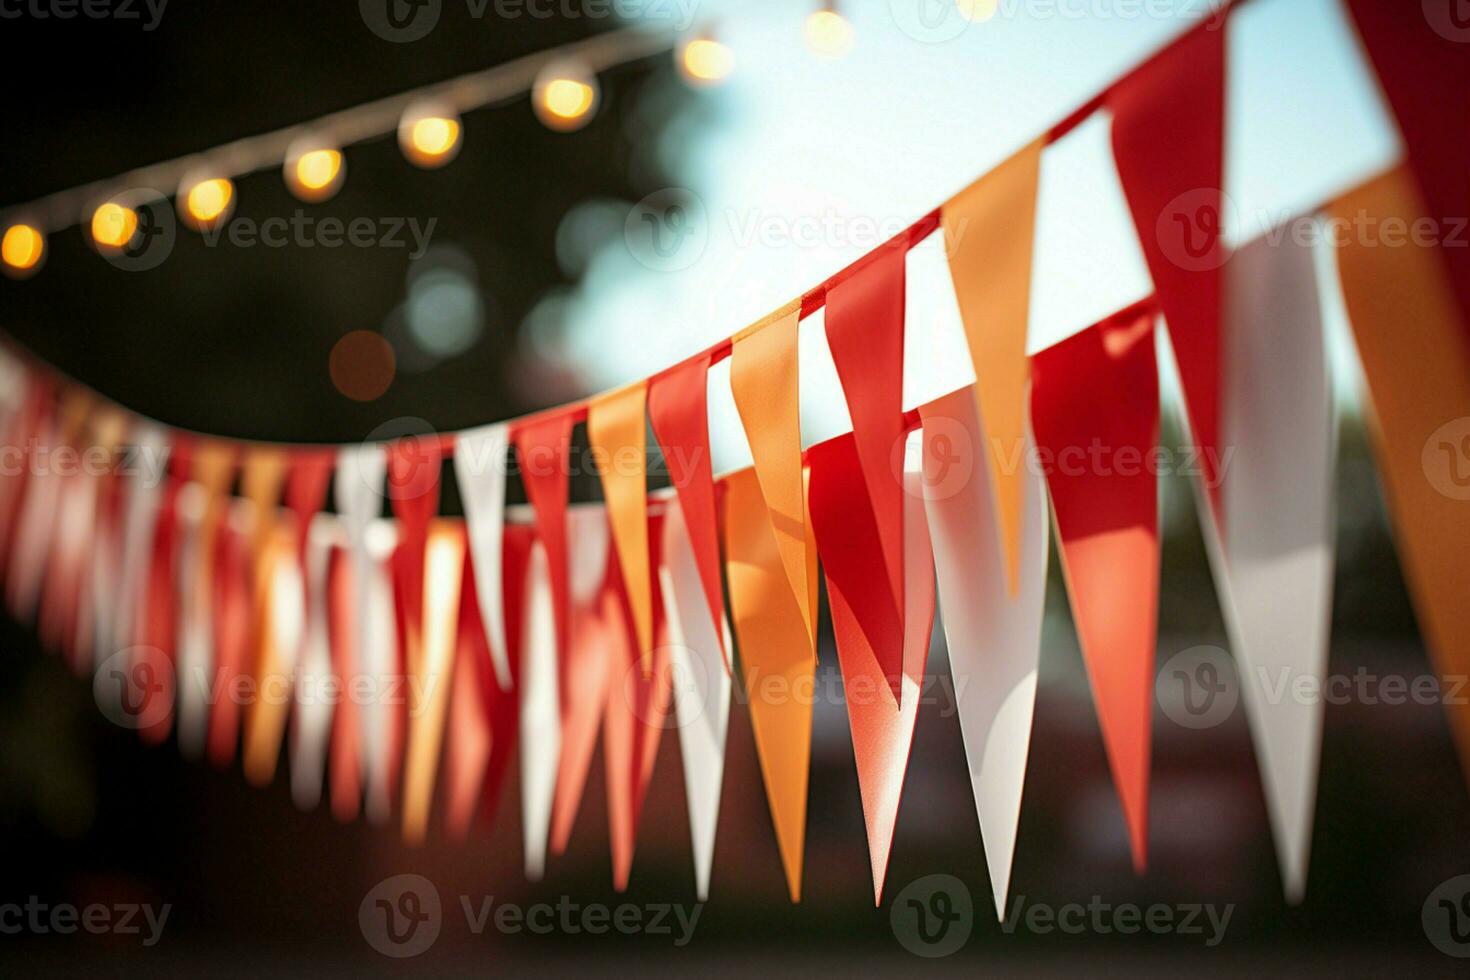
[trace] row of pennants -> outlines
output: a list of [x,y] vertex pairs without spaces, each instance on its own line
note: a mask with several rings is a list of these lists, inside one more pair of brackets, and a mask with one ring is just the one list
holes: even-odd
[[[1329,639],[1335,426],[1312,251],[1284,235],[1229,250],[1214,231],[1180,263],[1172,206],[1183,196],[1217,210],[1222,180],[1226,32],[1209,23],[1184,35],[1084,108],[1112,110],[1114,155],[1156,295],[1036,354],[1025,353],[1039,159],[1076,119],[1052,130],[894,239],[805,296],[710,349],[635,385],[533,416],[432,439],[333,448],[247,444],[177,432],[128,414],[20,354],[8,354],[0,417],[5,445],[29,460],[0,476],[0,567],[8,606],[83,673],[123,655],[134,683],[167,685],[162,709],[138,715],[142,735],[229,766],[239,751],[248,780],[269,783],[286,745],[296,802],[384,820],[396,809],[407,839],[425,838],[438,785],[446,830],[457,837],[494,804],[513,753],[519,751],[527,874],[566,846],[599,732],[605,749],[615,884],[627,885],[643,797],[670,713],[681,744],[699,895],[709,887],[732,684],[743,682],[781,861],[793,900],[800,897],[812,712],[810,700],[762,692],[809,690],[816,661],[819,557],[845,686],[875,695],[847,699],[874,881],[880,903],[938,599],[959,699],[958,711],[998,914],[1005,909],[1035,699],[1049,528],[1055,526],[1064,577],[1137,870],[1146,865],[1151,709],[1160,567],[1156,477],[1146,468],[1036,471],[1017,460],[1096,444],[1148,458],[1160,436],[1155,331],[1162,317],[1182,384],[1188,426],[1206,464],[1198,488],[1202,526],[1245,696],[1286,893],[1295,902],[1305,889],[1322,719],[1322,704],[1266,697],[1260,677],[1324,677]],[[1430,652],[1444,675],[1470,671],[1470,626],[1463,601],[1470,530],[1464,504],[1426,480],[1423,456],[1435,430],[1470,411],[1470,254],[1436,246],[1387,247],[1340,241],[1336,261],[1374,412],[1375,444],[1407,576]],[[1470,90],[1470,56],[1389,3],[1347,2],[1404,136],[1406,162],[1325,205],[1330,216],[1406,219],[1470,214],[1470,103],[1440,95]],[[901,406],[906,253],[930,234],[943,234],[977,382],[906,413]],[[802,451],[798,398],[798,324],[820,306],[854,431]],[[705,373],[724,357],[755,465],[717,480],[710,467]],[[166,477],[53,471],[29,461],[58,445],[167,457]],[[600,458],[603,505],[568,504],[572,427],[582,421]],[[416,698],[316,699],[322,680],[406,678]],[[442,458],[451,455],[466,518],[437,517]],[[516,455],[533,519],[507,521],[507,454]],[[242,676],[298,692],[241,704],[218,693]],[[646,471],[650,424],[674,489],[649,497]],[[1450,708],[1461,759],[1470,759],[1470,708]],[[940,481],[958,461],[973,468],[968,479]]]

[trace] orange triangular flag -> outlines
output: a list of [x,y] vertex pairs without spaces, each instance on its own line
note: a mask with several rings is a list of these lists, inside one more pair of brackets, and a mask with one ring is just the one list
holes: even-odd
[[[810,593],[793,593],[773,529],[776,525],[762,500],[761,486],[754,471],[745,469],[724,481],[724,527],[731,612],[763,778],[792,901],[799,901],[804,842],[812,718],[811,700],[798,693],[811,690],[816,662],[814,636],[808,629],[803,607],[815,603]],[[802,572],[815,582],[815,550],[805,537]]]
[[652,587],[649,554],[646,472],[646,382],[641,381],[590,401],[587,422],[588,437],[600,477],[609,521],[632,614],[640,663],[645,671],[649,668],[653,637]]
[[941,218],[950,269],[976,375],[974,386],[992,479],[1010,594],[1017,594],[1023,489],[1022,455],[1025,429],[1025,394],[1029,368],[1026,349],[1038,179],[1044,139],[1037,140],[942,205]]
[[815,639],[815,578],[808,570],[810,546],[805,511],[800,429],[797,344],[800,304],[794,301],[743,331],[734,338],[730,381],[733,395],[751,449],[758,489],[766,507],[778,558],[809,634]]
[[[1470,359],[1451,284],[1435,246],[1423,247],[1407,241],[1390,248],[1375,238],[1348,235],[1338,244],[1337,257],[1347,311],[1357,341],[1375,419],[1374,442],[1404,568],[1428,649],[1442,677],[1463,676],[1470,671],[1470,607],[1465,601],[1470,534],[1470,423],[1464,419],[1470,406]],[[1382,229],[1390,218],[1411,227],[1427,213],[1408,173],[1399,168],[1345,195],[1328,208],[1341,228],[1356,228],[1365,220]],[[1470,706],[1446,702],[1463,769],[1470,773]]]

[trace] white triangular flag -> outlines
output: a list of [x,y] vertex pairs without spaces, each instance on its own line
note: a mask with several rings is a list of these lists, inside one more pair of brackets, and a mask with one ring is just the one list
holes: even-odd
[[526,574],[525,608],[521,657],[519,736],[520,740],[524,848],[527,878],[539,881],[544,872],[560,749],[560,721],[558,696],[556,627],[546,552],[539,540],[531,548]]
[[[1048,544],[1045,483],[1040,472],[1029,466],[1025,478],[1018,594],[1010,596],[983,452],[984,438],[972,389],[963,388],[922,407],[924,490],[935,561],[942,619],[955,686],[957,706],[998,917],[1003,920],[1016,837],[1034,709],[1045,589]],[[1018,466],[1033,458],[1030,430]]]
[[305,566],[307,589],[306,627],[296,678],[291,750],[291,789],[294,802],[300,809],[313,809],[320,803],[335,699],[345,693],[334,686],[335,676],[332,664],[328,622],[329,610],[329,573],[333,547],[338,531],[336,517],[318,512],[312,520],[307,531]]
[[497,682],[502,690],[510,690],[511,676],[506,644],[503,602],[503,535],[506,473],[509,438],[508,426],[498,423],[462,433],[456,438],[454,464],[466,522],[477,597]]
[[[1333,486],[1336,436],[1328,362],[1312,249],[1287,235],[1278,241],[1263,237],[1236,251],[1227,264],[1222,442],[1233,454],[1222,468],[1223,546],[1213,513],[1204,505],[1207,544],[1232,646],[1239,667],[1247,716],[1257,753],[1286,896],[1295,905],[1303,896],[1309,860],[1324,706],[1321,696],[1328,660],[1334,557]],[[1317,694],[1299,698],[1291,692],[1304,689]]]
[[[659,573],[671,651],[672,689],[688,804],[698,900],[707,900],[718,818],[725,760],[725,747],[732,683],[724,664],[720,639],[715,629],[678,499],[670,498],[664,511],[662,548],[663,560]],[[728,622],[722,624],[729,645]]]
[[117,647],[94,650],[94,661],[99,664],[122,648],[133,645],[138,621],[142,614],[142,606],[152,553],[162,487],[158,478],[163,471],[147,464],[150,460],[161,459],[167,448],[166,436],[162,430],[152,425],[145,424],[137,427],[132,436],[128,459],[132,462],[132,473],[124,477],[125,493],[120,574],[117,581],[117,604],[113,619],[112,641]]
[[[384,446],[372,443],[345,447],[339,453],[333,484],[336,509],[347,538],[353,561],[354,600],[353,641],[349,646],[354,668],[344,672],[344,683],[351,686],[365,676],[374,687],[387,684],[387,674],[393,667],[392,647],[384,645],[396,642],[391,580],[384,586],[377,556],[391,549],[392,526],[381,521],[387,462]],[[387,746],[388,706],[374,698],[360,706],[362,770],[367,814],[375,823],[386,821],[390,809]]]
[[[44,465],[44,459],[30,461],[31,466],[13,533],[12,550],[6,584],[9,608],[14,618],[31,623],[35,617],[57,521],[63,480],[53,467]],[[37,450],[44,452],[54,450],[59,441],[60,427],[54,417],[48,420],[38,442]],[[109,649],[107,656],[117,651]]]

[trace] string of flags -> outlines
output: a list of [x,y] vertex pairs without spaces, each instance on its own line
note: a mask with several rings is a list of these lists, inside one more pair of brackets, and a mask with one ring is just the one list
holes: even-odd
[[[1296,902],[1306,889],[1323,702],[1268,697],[1264,679],[1325,677],[1333,563],[1332,475],[1336,437],[1315,265],[1307,244],[1269,235],[1232,249],[1219,237],[1228,32],[1213,21],[1190,31],[914,225],[819,286],[711,348],[639,382],[565,406],[455,434],[345,447],[243,443],[174,430],[124,411],[10,346],[0,362],[0,430],[9,465],[0,469],[0,576],[7,606],[94,685],[102,709],[158,741],[267,784],[286,757],[296,804],[398,825],[412,842],[440,827],[454,839],[491,814],[518,755],[526,874],[535,879],[566,848],[598,738],[604,747],[615,885],[628,884],[644,797],[669,719],[681,745],[699,896],[709,891],[734,685],[744,688],[779,855],[793,902],[801,897],[812,703],[781,694],[812,685],[823,583],[845,687],[872,694],[847,701],[877,902],[881,902],[936,610],[940,607],[965,749],[998,916],[1004,916],[1032,726],[1049,537],[1053,533],[1136,869],[1145,869],[1159,562],[1156,476],[1147,468],[1017,466],[1096,444],[1143,459],[1159,448],[1159,348],[1177,361],[1188,429],[1206,462],[1196,494],[1229,639],[1238,661],[1285,891]],[[1429,650],[1442,675],[1470,671],[1470,617],[1462,600],[1470,531],[1459,493],[1426,478],[1426,460],[1470,401],[1470,263],[1437,243],[1388,248],[1349,237],[1335,243],[1337,270],[1375,414],[1375,446],[1406,574]],[[1038,176],[1046,148],[1099,108],[1111,111],[1113,156],[1156,292],[1046,350],[1026,355]],[[1440,97],[1470,85],[1470,62],[1427,25],[1374,0],[1345,3],[1403,134],[1405,160],[1323,206],[1326,218],[1413,221],[1470,213],[1469,107]],[[940,234],[977,380],[905,413],[901,397],[909,250]],[[853,431],[803,449],[798,402],[798,331],[820,309]],[[754,465],[720,476],[711,470],[705,377],[723,359]],[[585,425],[603,491],[599,505],[568,502],[574,426]],[[1447,706],[1462,761],[1470,765],[1470,707]],[[647,492],[650,431],[673,488]],[[464,519],[439,515],[442,474],[457,481]],[[530,504],[508,508],[505,489],[512,456]],[[64,450],[104,464],[61,468],[44,460]]]

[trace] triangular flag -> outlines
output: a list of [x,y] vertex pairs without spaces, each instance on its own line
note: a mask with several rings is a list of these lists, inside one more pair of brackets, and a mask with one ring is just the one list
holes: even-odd
[[[336,510],[347,537],[351,558],[352,603],[351,642],[341,645],[341,652],[350,652],[350,663],[339,664],[344,686],[363,682],[372,690],[392,667],[378,661],[377,653],[386,650],[391,638],[377,636],[383,611],[374,605],[378,574],[377,559],[383,543],[370,540],[382,512],[388,456],[378,443],[344,447],[339,453],[333,488]],[[360,778],[368,810],[375,821],[387,819],[387,749],[381,747],[388,723],[383,706],[375,698],[354,700],[352,710],[359,723]]]
[[608,516],[601,506],[580,506],[568,511],[568,569],[571,610],[571,629],[564,676],[568,687],[562,691],[561,747],[552,817],[551,852],[558,855],[566,851],[603,719],[613,667],[611,649],[619,638],[611,637],[600,599],[612,560]]
[[998,918],[1003,920],[1014,851],[1034,709],[1046,577],[1047,541],[1045,484],[1039,473],[1027,472],[1023,496],[1019,590],[1013,597],[1005,585],[1003,547],[993,518],[993,493],[985,466],[978,461],[983,437],[973,393],[963,388],[920,408],[923,425],[923,484],[951,673],[954,677],[958,712]]
[[504,514],[509,430],[505,424],[499,423],[461,433],[456,437],[454,464],[468,531],[469,548],[476,570],[474,581],[496,679],[500,687],[508,690],[511,682],[506,644],[505,612],[502,605]]
[[[933,561],[915,452],[913,472],[906,472],[902,504],[904,521],[905,614],[902,636],[875,639],[866,633],[853,607],[881,578],[884,561],[875,524],[862,491],[855,439],[846,435],[814,447],[811,452],[811,510],[818,546],[824,566],[867,832],[876,906],[880,903],[921,694],[934,617],[935,594]],[[876,643],[898,641],[904,690],[897,711],[889,696],[890,681],[874,652]]]
[[[329,770],[331,811],[336,820],[344,822],[355,819],[361,806],[363,794],[362,722],[357,698],[343,695],[332,717]],[[328,576],[329,606],[329,632],[333,674],[338,691],[347,692],[359,672],[357,646],[357,608],[356,563],[352,555],[342,550],[332,554]]]
[[[684,362],[650,381],[646,408],[682,513],[682,525],[692,548],[712,622],[719,623],[725,620],[723,589],[720,571],[719,537],[708,430],[707,401],[708,355],[704,355]],[[723,635],[716,634],[727,671],[729,667],[729,652],[723,649]]]
[[[1406,157],[1426,206],[1425,215],[1438,221],[1447,238],[1436,254],[1446,265],[1459,308],[1462,327],[1470,332],[1470,248],[1464,247],[1465,222],[1470,213],[1470,145],[1465,134],[1470,132],[1470,101],[1460,96],[1470,90],[1470,61],[1464,45],[1470,41],[1470,19],[1461,0],[1427,0],[1420,11],[1407,15],[1401,5],[1377,0],[1348,0],[1347,5],[1398,123],[1406,148]],[[1459,247],[1448,246],[1458,224]]]
[[[6,598],[12,617],[29,623],[36,616],[59,502],[61,480],[54,467],[43,465],[44,454],[50,453],[57,444],[62,424],[58,407],[49,396],[34,419],[34,427],[19,450],[25,457],[26,472],[13,531],[6,580]],[[134,574],[127,597],[130,604],[138,603],[151,549],[152,524],[157,504],[157,495],[141,485],[141,480],[135,476],[129,483],[139,504],[129,507],[126,539],[130,548],[128,569]],[[130,616],[127,638],[132,643],[131,623],[135,620]],[[111,647],[103,657],[111,656],[116,650]],[[131,604],[127,612],[136,613]]]
[[521,649],[522,665],[518,680],[521,771],[522,825],[526,876],[536,882],[543,876],[560,749],[560,711],[559,706],[556,613],[546,548],[539,538],[532,547],[526,569],[525,608]]
[[[604,722],[604,758],[608,789],[608,813],[614,888],[620,892],[627,889],[635,850],[637,829],[670,704],[672,690],[666,622],[660,613],[656,623],[657,638],[648,658],[639,657],[626,588],[616,564],[610,564],[608,577],[600,597],[603,621],[609,639],[605,647],[612,673]],[[661,534],[661,521],[657,521],[654,534]]]
[[1222,438],[1231,451],[1231,477],[1223,492],[1225,541],[1206,509],[1205,538],[1231,641],[1244,681],[1242,685],[1287,899],[1295,905],[1303,896],[1309,859],[1324,706],[1321,699],[1272,696],[1283,680],[1292,685],[1307,677],[1321,691],[1327,670],[1334,560],[1333,492],[1336,433],[1328,362],[1312,248],[1300,243],[1263,237],[1234,252],[1226,268],[1225,373]]
[[1123,80],[1113,91],[1108,104],[1114,113],[1112,140],[1116,164],[1177,360],[1191,431],[1200,448],[1211,504],[1218,507],[1221,482],[1220,443],[1222,273],[1228,252],[1222,239],[1226,37],[1228,31],[1209,21],[1195,28]]
[[1032,412],[1037,448],[1047,455],[1047,479],[1058,533],[1063,573],[1093,693],[1107,754],[1128,827],[1135,871],[1146,866],[1149,769],[1159,582],[1158,485],[1154,468],[1145,464],[1158,445],[1159,401],[1152,312],[1131,318],[1099,324],[1035,355],[1033,366]]
[[[330,575],[334,539],[337,529],[335,516],[318,514],[311,518],[304,538],[306,545],[304,568],[305,632],[295,686],[294,708],[291,723],[291,787],[293,802],[303,810],[313,809],[320,803],[336,701],[344,699],[344,691],[336,684],[330,633]],[[324,479],[321,485],[324,494],[327,485]]]
[[570,642],[570,609],[566,518],[569,488],[572,418],[569,412],[562,411],[517,427],[513,433],[523,485],[534,510],[536,531],[545,561],[553,613],[555,665],[559,673],[557,686],[564,700],[569,687],[566,671],[566,656]]
[[[815,641],[805,612],[816,604],[813,596],[793,593],[773,525],[786,517],[775,519],[767,510],[755,470],[745,470],[725,479],[723,496],[726,563],[734,631],[739,647],[756,746],[790,896],[799,902],[805,833],[813,705],[806,699],[791,696],[791,692],[811,689],[816,664]],[[803,541],[802,579],[815,583],[815,548]],[[786,694],[767,698],[764,691],[781,690]],[[804,519],[798,527],[799,533],[808,533]]]
[[256,695],[247,706],[244,730],[243,768],[246,779],[258,787],[270,783],[276,771],[281,743],[284,735],[291,687],[304,635],[305,615],[302,573],[297,551],[298,537],[289,518],[273,524],[256,565],[257,655],[254,671]]
[[[867,520],[875,526],[882,560],[879,566],[865,571],[877,575],[877,588],[867,588],[867,597],[849,607],[862,621],[882,673],[897,700],[901,696],[903,668],[902,610],[904,603],[904,494],[894,462],[906,438],[902,404],[906,249],[890,243],[875,251],[853,271],[827,290],[824,322],[828,341],[853,425],[853,447],[862,475],[859,483],[846,489],[870,514]],[[868,613],[886,605],[884,620],[899,628],[891,632],[880,632]]]
[[805,512],[799,401],[798,329],[800,310],[799,302],[777,311],[734,337],[730,380],[732,392],[751,450],[758,489],[764,501],[779,560],[814,647],[817,620],[813,597],[815,588]]
[[588,408],[587,433],[606,502],[606,511],[632,616],[639,660],[645,670],[650,669],[653,640],[652,574],[650,565],[646,473],[646,384],[642,381],[591,400]]
[[723,614],[718,628],[704,596],[702,569],[685,523],[682,498],[668,501],[664,513],[659,584],[668,628],[674,701],[694,857],[697,897],[704,902],[708,895],[725,762],[725,750],[732,682],[723,660]]
[[[457,642],[447,724],[444,765],[445,795],[445,829],[451,840],[462,841],[467,835],[480,801],[486,768],[490,760],[494,739],[489,712],[489,689],[501,690],[498,679],[489,677],[492,671],[474,578],[474,561],[467,555],[464,564]],[[462,445],[462,441],[456,441],[456,452]]]
[[504,602],[508,657],[513,687],[507,692],[495,684],[482,684],[491,727],[491,750],[481,795],[481,811],[486,822],[495,815],[508,772],[518,753],[517,739],[520,728],[520,688],[526,654],[525,637],[525,622],[529,607],[527,596],[529,562],[535,538],[532,527],[522,525],[506,527],[504,541]]
[[945,203],[940,212],[946,250],[976,378],[974,392],[985,439],[976,447],[983,456],[994,490],[994,513],[1000,527],[1005,580],[1013,597],[1018,592],[1024,481],[1019,455],[1025,431],[1025,396],[1029,365],[1026,356],[1037,193],[1044,140],[1036,140]]
[[144,744],[159,745],[166,739],[172,728],[177,681],[175,668],[177,615],[175,583],[176,525],[176,504],[180,484],[168,480],[162,488],[139,617],[135,646],[129,671],[129,683],[142,683],[144,690],[143,709],[134,716],[139,725],[139,735]]
[[[1470,480],[1467,476],[1469,431],[1463,421],[1470,398],[1470,356],[1448,277],[1433,250],[1408,243],[1394,249],[1348,235],[1336,250],[1344,296],[1372,402],[1374,443],[1406,579],[1432,661],[1443,678],[1463,677],[1470,672],[1470,606],[1465,601],[1466,555],[1470,553]],[[1328,211],[1343,228],[1365,220],[1380,228],[1385,220],[1402,221],[1408,228],[1425,213],[1408,172],[1399,168],[1338,199]],[[1447,699],[1447,708],[1463,771],[1470,777],[1470,706],[1462,699]]]
[[[188,468],[189,481],[179,499],[180,535],[179,569],[180,611],[178,658],[179,675],[178,738],[181,751],[188,757],[201,756],[205,744],[216,664],[215,610],[218,599],[216,572],[222,526],[228,513],[230,484],[234,474],[236,450],[225,442],[197,439],[190,442]],[[98,560],[94,567],[94,592],[101,603],[115,594],[115,573],[108,552],[114,550],[109,534],[100,535]],[[111,629],[111,613],[99,607],[95,620],[96,634],[100,638]]]
[[466,546],[463,525],[441,518],[431,522],[427,532],[422,603],[422,635],[415,660],[409,663],[410,690],[414,703],[410,715],[404,783],[403,834],[409,844],[421,844],[426,837],[449,700],[450,685],[454,679],[462,579]]
[[[211,574],[214,589],[211,612],[213,658],[212,671],[207,675],[212,691],[231,692],[251,668],[249,661],[252,630],[250,533],[254,519],[254,509],[248,501],[233,499],[220,528]],[[239,736],[241,706],[235,697],[224,696],[211,699],[207,720],[206,757],[215,767],[224,768],[233,763]]]

